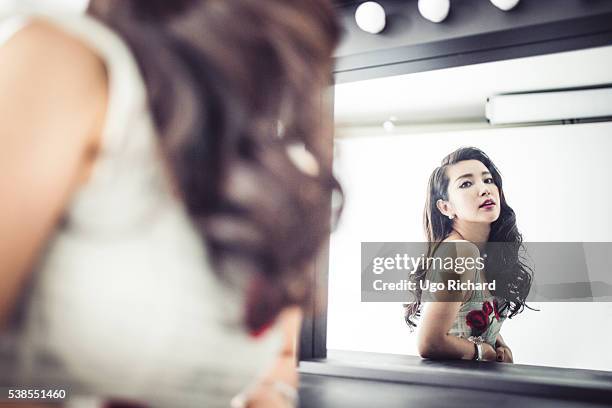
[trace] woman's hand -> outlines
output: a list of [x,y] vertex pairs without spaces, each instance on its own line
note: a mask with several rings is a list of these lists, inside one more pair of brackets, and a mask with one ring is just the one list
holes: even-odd
[[505,342],[501,334],[498,334],[495,345],[496,351],[496,361],[501,362],[513,363],[513,356],[511,350]]
[[509,363],[513,363],[513,358],[511,350],[506,346],[498,346],[496,349],[496,361],[501,362]]
[[246,405],[247,408],[293,408],[296,406],[294,401],[274,387],[274,384],[267,382],[260,384],[250,396]]
[[496,350],[488,343],[484,342],[482,343],[483,353],[483,360],[486,361],[496,361],[497,355]]
[[484,342],[482,343],[483,355],[483,360],[486,361],[509,362],[512,363],[512,354],[509,348],[505,346],[500,346],[495,348],[488,343]]

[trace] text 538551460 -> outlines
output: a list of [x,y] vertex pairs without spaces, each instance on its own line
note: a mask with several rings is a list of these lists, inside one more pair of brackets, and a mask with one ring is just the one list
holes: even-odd
[[0,389],[2,391],[0,394],[0,401],[17,401],[15,400],[24,401],[60,401],[67,398],[67,393],[66,389],[58,388],[15,388],[5,387]]

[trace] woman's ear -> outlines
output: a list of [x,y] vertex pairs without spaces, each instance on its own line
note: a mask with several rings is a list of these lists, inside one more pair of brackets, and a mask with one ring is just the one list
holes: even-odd
[[436,201],[436,206],[441,213],[445,216],[451,218],[451,219],[455,217],[455,215],[451,204],[447,201],[440,199]]

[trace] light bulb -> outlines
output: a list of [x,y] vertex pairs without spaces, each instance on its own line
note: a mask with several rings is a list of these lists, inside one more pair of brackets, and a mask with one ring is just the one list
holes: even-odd
[[418,7],[419,11],[423,17],[435,23],[438,23],[442,21],[448,16],[450,8],[450,0],[418,0]]
[[507,11],[513,8],[518,4],[519,0],[490,0],[492,4],[502,10]]
[[386,132],[390,133],[394,131],[395,127],[395,125],[393,121],[392,120],[388,120],[383,123],[383,128]]
[[366,32],[374,34],[380,33],[385,28],[386,20],[386,15],[384,9],[378,2],[369,1],[361,4],[357,9],[355,13],[355,20],[360,29]]

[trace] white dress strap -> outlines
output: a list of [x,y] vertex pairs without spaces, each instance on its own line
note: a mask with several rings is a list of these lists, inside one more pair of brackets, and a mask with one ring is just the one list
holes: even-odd
[[7,42],[16,33],[27,24],[27,19],[22,16],[13,16],[3,19],[2,19],[0,15],[0,46]]

